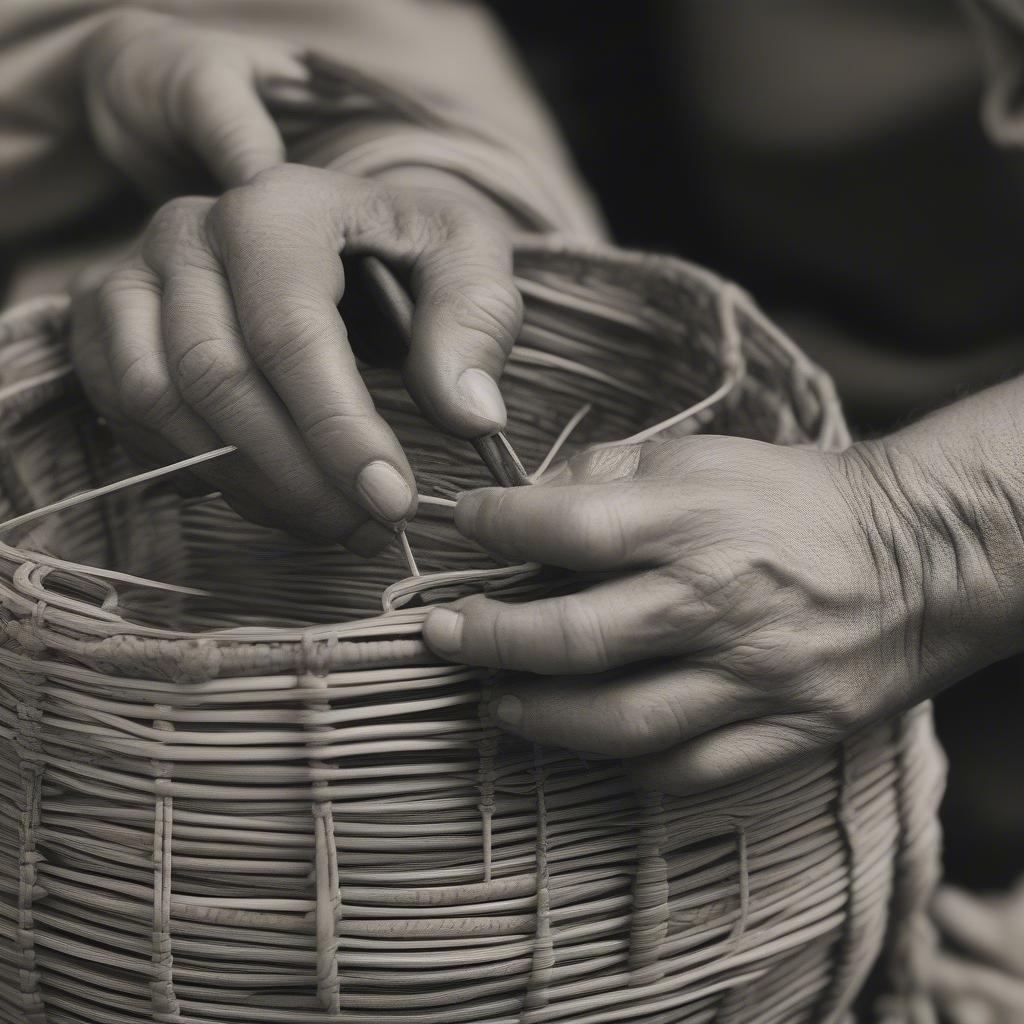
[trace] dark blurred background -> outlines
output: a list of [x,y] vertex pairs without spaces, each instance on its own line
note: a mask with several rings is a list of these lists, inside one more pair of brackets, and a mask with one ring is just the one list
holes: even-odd
[[[575,1],[544,4],[491,0],[559,123],[619,243],[678,253],[738,280],[834,376],[857,435],[887,430],[956,396],[1024,370],[1024,156],[996,149],[983,135],[977,114],[982,78],[979,48],[955,0],[635,0],[628,4]],[[952,766],[943,813],[949,878],[974,888],[1000,888],[1024,870],[1024,691],[1019,658],[965,680],[938,700],[937,725]]]

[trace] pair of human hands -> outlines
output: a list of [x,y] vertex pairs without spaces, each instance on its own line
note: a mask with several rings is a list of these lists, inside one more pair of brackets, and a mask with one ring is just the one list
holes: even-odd
[[[370,554],[391,540],[394,525],[415,511],[415,484],[406,458],[360,380],[337,307],[345,282],[339,252],[373,254],[405,269],[417,303],[405,381],[424,411],[445,429],[467,438],[501,428],[506,414],[495,384],[521,319],[506,229],[478,209],[437,192],[399,189],[314,168],[282,165],[284,147],[258,96],[264,76],[298,72],[285,51],[164,25],[155,58],[145,33],[114,24],[123,35],[97,66],[122,76],[104,94],[113,114],[93,113],[106,149],[127,171],[146,180],[153,162],[139,158],[137,139],[156,139],[156,151],[198,153],[229,190],[220,199],[179,198],[160,210],[127,260],[84,283],[74,304],[73,354],[91,400],[137,456],[161,463],[231,443],[240,449],[208,478],[243,515]],[[878,539],[879,505],[866,494],[856,457],[786,449],[741,439],[694,437],[585,452],[536,487],[465,494],[456,507],[455,527],[506,561],[535,560],[603,577],[581,593],[516,605],[479,596],[429,613],[423,630],[427,644],[451,660],[533,674],[501,677],[492,711],[500,725],[536,741],[623,759],[639,782],[677,793],[723,784],[826,748],[853,731],[924,697],[941,672],[920,673],[913,642],[915,602],[907,593],[893,600],[892,573]]]
[[480,594],[429,611],[423,637],[434,650],[455,662],[503,669],[494,682],[491,712],[497,724],[532,741],[622,760],[636,781],[646,787],[683,794],[720,786],[820,753],[867,725],[911,706],[955,678],[959,656],[952,638],[922,656],[927,581],[906,568],[923,558],[910,517],[877,481],[886,473],[885,458],[868,445],[835,454],[720,436],[696,436],[584,451],[534,487],[510,489],[487,488],[462,495],[454,512],[457,529],[505,562],[535,561],[584,574],[595,581],[577,592],[512,605]]
[[128,10],[107,17],[84,49],[89,115],[98,143],[110,159],[149,193],[171,194],[192,178],[197,160],[228,190],[220,198],[178,197],[160,208],[126,259],[82,275],[72,309],[72,353],[81,381],[94,405],[139,461],[161,464],[226,445],[236,445],[239,453],[200,474],[245,517],[370,555],[391,541],[395,525],[416,511],[415,480],[401,446],[374,406],[361,378],[337,307],[346,284],[340,254],[379,256],[404,274],[416,300],[410,351],[403,368],[408,389],[426,414],[448,432],[469,439],[503,428],[506,411],[496,382],[519,329],[522,303],[512,280],[511,247],[506,226],[481,207],[435,188],[398,187],[317,168],[285,164],[285,145],[260,93],[274,80],[302,80],[306,70],[284,44],[201,29],[163,15]]

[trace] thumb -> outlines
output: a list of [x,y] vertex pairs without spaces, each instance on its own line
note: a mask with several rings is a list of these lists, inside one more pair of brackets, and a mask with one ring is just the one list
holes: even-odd
[[285,162],[285,145],[279,129],[259,96],[252,73],[244,64],[234,62],[224,65],[205,65],[194,72],[182,89],[179,110],[179,130],[185,143],[198,155],[215,178],[226,187],[244,184],[261,171]]

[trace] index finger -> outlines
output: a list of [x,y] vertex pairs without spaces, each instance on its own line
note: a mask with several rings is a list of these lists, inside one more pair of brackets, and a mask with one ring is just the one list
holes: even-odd
[[255,184],[229,192],[214,206],[210,220],[211,241],[227,274],[248,351],[291,416],[315,460],[342,491],[368,508],[379,520],[394,523],[412,516],[417,503],[413,473],[396,437],[376,409],[360,375],[338,307],[345,280],[339,254],[345,242],[347,221],[357,217],[356,205],[365,198],[356,182],[350,217],[339,216],[337,197],[325,188],[324,171],[284,167],[260,176]]

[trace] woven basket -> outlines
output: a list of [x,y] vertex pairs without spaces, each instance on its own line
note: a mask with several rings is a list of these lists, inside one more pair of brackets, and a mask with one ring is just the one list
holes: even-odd
[[[420,642],[423,604],[484,587],[502,597],[542,593],[553,584],[533,567],[498,567],[453,532],[448,509],[424,505],[408,533],[424,576],[411,582],[397,548],[370,563],[241,521],[219,501],[185,500],[162,482],[112,493],[6,534],[0,547],[0,1020],[14,1024],[334,1024],[818,1022],[842,1020],[889,936],[901,998],[913,999],[924,907],[936,876],[941,766],[926,707],[861,733],[825,758],[685,800],[635,794],[615,764],[526,745],[498,732],[486,717],[487,672],[439,663]],[[566,447],[624,437],[710,395],[703,409],[671,429],[738,433],[783,443],[841,446],[847,438],[829,382],[732,286],[677,260],[523,242],[516,257],[527,322],[504,379],[513,445],[532,469],[584,400],[593,404]],[[45,299],[0,320],[1,518],[7,518],[130,474],[129,464],[84,403],[66,366],[64,301]],[[392,370],[365,369],[377,403],[408,449],[422,493],[444,496],[488,481],[470,446],[439,437],[416,413]]]

